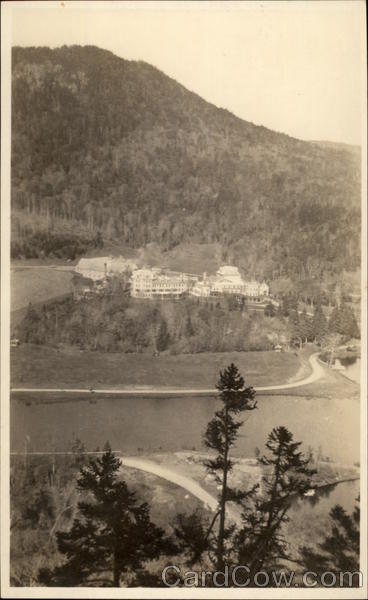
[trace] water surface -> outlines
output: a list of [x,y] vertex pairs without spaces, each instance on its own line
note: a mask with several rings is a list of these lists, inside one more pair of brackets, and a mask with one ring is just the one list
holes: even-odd
[[[199,450],[203,449],[203,434],[219,403],[214,397],[136,398],[98,398],[98,393],[92,402],[85,399],[69,399],[65,402],[31,403],[23,399],[11,399],[11,446],[13,451],[23,451],[25,437],[29,436],[29,451],[64,451],[74,437],[80,438],[88,450],[94,450],[109,441],[113,449],[129,454],[139,451],[147,453],[158,451]],[[246,414],[244,424],[239,432],[240,436],[234,452],[237,456],[252,457],[256,447],[263,448],[268,434],[275,426],[284,425],[293,432],[295,440],[304,442],[305,449],[309,446],[335,461],[347,464],[359,461],[359,401],[351,399],[308,398],[297,396],[262,396],[257,394],[258,409]]]

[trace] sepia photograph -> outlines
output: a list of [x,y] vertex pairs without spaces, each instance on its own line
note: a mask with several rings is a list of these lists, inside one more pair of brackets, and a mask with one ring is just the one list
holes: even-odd
[[367,452],[366,5],[364,1],[70,1],[2,1],[1,304],[1,595],[5,598],[367,598]]

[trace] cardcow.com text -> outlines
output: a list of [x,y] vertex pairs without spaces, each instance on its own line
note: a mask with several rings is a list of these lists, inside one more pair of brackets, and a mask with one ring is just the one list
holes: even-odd
[[340,572],[326,571],[319,573],[312,571],[306,571],[300,574],[294,571],[268,572],[261,570],[253,574],[246,565],[240,565],[230,568],[226,566],[222,571],[188,571],[184,572],[176,565],[168,565],[162,572],[162,582],[169,587],[254,587],[258,588],[271,587],[305,587],[309,588],[318,587],[330,588],[337,587],[363,587],[363,576],[361,571],[349,572],[350,571]]

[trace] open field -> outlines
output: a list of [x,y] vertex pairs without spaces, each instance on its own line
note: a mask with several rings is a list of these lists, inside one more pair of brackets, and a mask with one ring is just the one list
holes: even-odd
[[54,387],[123,386],[169,387],[182,388],[213,388],[218,378],[219,371],[233,362],[237,365],[249,385],[257,386],[282,384],[294,378],[297,373],[301,371],[301,358],[293,353],[257,352],[207,353],[174,356],[164,355],[153,357],[149,354],[129,354],[115,353],[111,354],[85,351],[81,352],[74,348],[57,349],[49,347],[24,344],[16,348],[12,348],[11,357],[11,387]]
[[[148,386],[144,386],[122,387],[121,386],[104,388],[99,386],[92,391],[100,396],[111,397],[147,397],[154,398],[179,396],[210,397],[217,393],[216,388],[182,388],[158,387]],[[280,385],[266,386],[255,386],[256,393],[266,394],[274,392],[279,393],[280,391],[300,389],[325,377],[325,371],[318,359],[317,352],[309,356],[308,365],[303,361],[303,365],[289,383],[284,383]],[[12,393],[17,395],[26,393],[28,397],[43,393],[47,395],[52,394],[55,400],[55,396],[63,398],[73,395],[79,397],[87,395],[91,397],[92,388],[67,388],[63,387],[59,388],[38,387],[34,387],[23,388],[12,387]],[[300,374],[304,372],[308,367],[310,371],[307,377],[300,378]]]

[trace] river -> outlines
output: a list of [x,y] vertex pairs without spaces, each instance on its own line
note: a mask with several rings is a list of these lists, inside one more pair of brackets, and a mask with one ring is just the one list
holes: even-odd
[[[214,397],[136,398],[99,398],[97,393],[93,400],[69,398],[64,402],[46,401],[39,403],[13,398],[11,402],[11,450],[23,452],[27,441],[27,451],[66,451],[70,446],[71,440],[76,437],[82,440],[88,450],[101,449],[108,439],[114,450],[120,450],[127,455],[134,454],[150,455],[156,451],[203,450],[203,433],[218,404]],[[245,416],[245,422],[239,431],[239,438],[233,454],[244,457],[253,457],[256,446],[263,450],[268,433],[277,425],[285,425],[293,432],[295,440],[303,442],[305,451],[310,445],[315,451],[344,464],[358,462],[359,456],[359,401],[352,399],[309,398],[300,396],[264,396],[257,394],[258,408]],[[328,514],[334,504],[341,503],[350,513],[359,492],[359,482],[349,482],[319,490],[314,497],[304,497],[294,502],[290,512],[290,521],[287,526],[287,536],[293,547],[318,541],[325,535]]]
[[[140,452],[149,453],[156,451],[203,450],[202,438],[208,422],[212,417],[218,402],[213,397],[137,398],[98,398],[97,392],[93,400],[69,398],[64,402],[45,401],[28,403],[24,398],[11,400],[11,447],[13,451],[23,451],[26,436],[29,436],[28,451],[63,451],[67,449],[70,441],[76,437],[82,440],[88,450],[94,450],[109,441],[113,449],[129,454]],[[253,457],[256,447],[262,450],[268,434],[275,426],[284,425],[292,431],[296,440],[304,442],[304,450],[309,446],[332,460],[347,464],[359,461],[359,401],[355,399],[321,398],[311,398],[299,396],[264,396],[257,394],[258,408],[245,416],[245,422],[239,432],[239,439],[234,452],[237,456]]]

